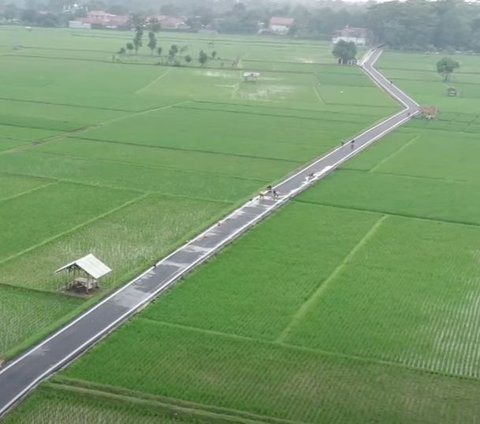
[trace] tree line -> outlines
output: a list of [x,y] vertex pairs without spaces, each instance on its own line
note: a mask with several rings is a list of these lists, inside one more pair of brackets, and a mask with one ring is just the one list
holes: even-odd
[[[288,35],[289,37],[329,40],[333,32],[346,26],[367,28],[372,43],[383,44],[395,49],[422,50],[468,50],[480,53],[480,3],[457,0],[441,0],[435,1],[421,0],[393,1],[382,3],[346,3],[339,0],[299,1],[292,3],[261,0],[164,0],[89,0],[85,5],[85,10],[102,9],[114,14],[149,15],[162,14],[176,16],[184,16],[191,31],[207,29],[225,33],[253,34],[266,27],[271,16],[294,17],[295,23]],[[15,5],[7,0],[3,0],[4,6],[0,10],[3,18],[7,20],[18,19],[27,24],[36,24],[46,26],[63,26],[70,17],[64,10],[71,0],[27,0],[24,8]]]
[[[155,18],[145,21],[139,18],[136,25],[133,39],[120,48],[117,54],[122,56],[128,54],[138,54],[139,50],[144,44],[144,40],[145,30],[147,30],[147,46],[150,50],[151,55],[155,54],[162,58],[167,58],[163,64],[178,66],[182,66],[182,60],[187,65],[192,64],[193,58],[188,52],[189,47],[187,45],[181,46],[174,44],[171,45],[166,56],[163,47],[158,45],[157,33],[161,30]],[[209,55],[204,50],[200,50],[197,59],[201,66],[205,66],[209,60],[213,60],[220,59],[214,49]]]

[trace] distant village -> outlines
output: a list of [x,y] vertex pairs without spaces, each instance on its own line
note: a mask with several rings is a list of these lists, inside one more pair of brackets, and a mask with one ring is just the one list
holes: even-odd
[[[88,11],[86,17],[68,21],[68,27],[75,29],[130,29],[131,25],[131,17],[127,15],[116,15],[100,10]],[[285,36],[290,34],[295,23],[295,19],[290,17],[272,17],[267,24],[260,22],[258,32],[259,35],[276,35]],[[146,17],[146,21],[150,21],[154,20],[162,30],[190,31],[192,29],[188,22],[188,18],[183,16],[154,15]],[[332,37],[332,43],[336,44],[341,40],[354,43],[358,46],[366,46],[368,41],[367,30],[364,28],[351,28],[347,26],[343,29],[335,31]],[[216,32],[207,26],[198,30],[201,32]]]

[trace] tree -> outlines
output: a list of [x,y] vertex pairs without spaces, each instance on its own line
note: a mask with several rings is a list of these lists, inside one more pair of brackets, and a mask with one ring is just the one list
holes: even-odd
[[158,32],[161,30],[161,25],[157,17],[152,17],[148,20],[147,25],[151,32],[157,33]]
[[134,50],[135,48],[135,53],[138,54],[138,51],[141,46],[142,48],[143,42],[143,29],[139,26],[137,26],[135,32],[135,36],[133,40]]
[[201,65],[202,66],[203,66],[207,63],[208,59],[208,55],[202,49],[199,54],[198,60]]
[[154,31],[149,31],[148,35],[149,39],[148,46],[150,48],[151,52],[152,56],[155,50],[157,45],[157,41],[156,36]]
[[161,56],[163,50],[162,47],[158,47],[157,50],[157,55],[160,56]]
[[173,62],[175,58],[175,57],[179,50],[177,45],[175,44],[172,44],[168,53],[168,58],[169,62]]
[[217,54],[217,52],[216,51],[212,51],[211,56],[212,60],[214,60],[216,58]]
[[126,44],[126,49],[130,52],[134,50],[134,44],[130,42]]
[[123,55],[126,54],[126,50],[125,47],[122,47],[118,52],[119,55]]
[[12,20],[18,17],[20,10],[15,4],[9,3],[10,4],[6,4],[4,8],[3,13],[4,18],[8,20]]
[[351,60],[355,59],[357,52],[356,46],[354,42],[347,42],[343,40],[339,40],[335,45],[332,53],[338,60],[339,64],[348,64]]
[[129,19],[129,23],[136,31],[140,28],[143,28],[145,24],[145,17],[137,13],[132,13],[134,14],[131,14]]
[[449,80],[450,75],[454,70],[459,68],[460,64],[456,61],[448,57],[445,57],[438,61],[436,65],[437,71],[443,77],[443,81],[446,82]]
[[190,64],[192,61],[192,57],[190,55],[186,55],[184,58],[185,62],[188,64]]

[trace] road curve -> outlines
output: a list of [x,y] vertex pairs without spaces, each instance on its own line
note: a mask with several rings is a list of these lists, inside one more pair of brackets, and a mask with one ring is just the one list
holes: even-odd
[[204,262],[279,207],[373,143],[410,119],[419,111],[418,104],[393,84],[374,68],[375,63],[382,53],[382,49],[375,49],[368,52],[359,65],[373,82],[395,99],[403,106],[403,110],[372,127],[348,142],[320,158],[278,184],[275,188],[280,196],[276,199],[266,197],[253,199],[166,257],[132,281],[115,292],[67,325],[16,359],[0,368],[0,417],[2,416],[41,382],[76,358],[99,341],[160,294],[193,269]]

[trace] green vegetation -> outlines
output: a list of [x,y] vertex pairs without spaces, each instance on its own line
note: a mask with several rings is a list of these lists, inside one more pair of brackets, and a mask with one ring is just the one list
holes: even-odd
[[337,58],[339,63],[343,64],[347,64],[356,58],[357,50],[356,44],[353,42],[347,42],[343,40],[339,40],[335,45],[332,54]]
[[[36,394],[30,407],[14,418],[5,420],[6,424],[20,423],[68,421],[73,424],[89,422],[101,422],[107,424],[113,423],[126,424],[130,423],[151,424],[155,423],[174,424],[226,423],[231,421],[227,419],[223,419],[221,415],[210,414],[200,415],[194,414],[187,408],[172,407],[161,403],[144,400],[133,399],[123,396],[107,395],[101,392],[84,389],[78,389],[56,385],[50,385],[43,388]],[[37,414],[38,407],[42,408],[42,414]]]
[[[373,146],[254,230],[164,296],[55,379],[54,389],[62,393],[82,391],[125,398],[124,407],[134,410],[135,402],[147,401],[172,408],[187,407],[198,414],[221,414],[237,421],[279,423],[307,422],[316,423],[434,423],[473,422],[478,417],[480,388],[478,326],[480,291],[478,197],[480,178],[477,171],[478,143],[469,127],[475,125],[480,93],[471,92],[468,98],[448,98],[428,56],[389,54],[381,64],[398,85],[416,87],[420,103],[442,104],[439,119],[427,122],[420,118]],[[45,403],[34,396],[10,419],[41,417]],[[459,85],[476,86],[480,77],[471,71],[475,61],[470,58],[454,77]]]
[[[17,27],[0,27],[2,45],[15,47],[2,49],[2,85],[0,89],[0,224],[0,287],[22,288],[22,292],[5,291],[5,303],[12,292],[17,297],[8,309],[11,319],[5,343],[0,346],[0,358],[11,355],[52,330],[134,276],[272,182],[281,178],[387,115],[398,109],[394,102],[378,90],[357,68],[336,68],[327,43],[226,36],[213,39],[186,34],[158,33],[153,28],[146,42],[140,27],[134,34],[119,32],[26,29]],[[62,265],[92,252],[114,270],[101,284],[101,290],[89,299],[71,300],[62,290],[67,278],[53,274]],[[33,325],[21,315],[29,303],[28,293],[36,303],[38,298],[66,304],[50,308],[38,305],[38,321]],[[170,67],[189,52],[193,56],[203,49],[209,60],[202,65],[193,59],[189,66]],[[138,54],[122,54],[121,63],[112,59],[112,52],[130,42]],[[262,78],[254,84],[243,81],[244,70],[259,70]]]
[[0,351],[5,352],[11,349],[22,342],[33,334],[43,331],[46,326],[50,325],[52,321],[60,319],[80,305],[81,301],[77,299],[57,294],[22,289],[5,285],[0,285]]
[[450,76],[454,71],[454,70],[459,68],[460,64],[456,61],[451,58],[447,57],[444,58],[437,62],[437,72],[441,75],[442,75],[444,82],[448,81]]

